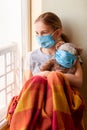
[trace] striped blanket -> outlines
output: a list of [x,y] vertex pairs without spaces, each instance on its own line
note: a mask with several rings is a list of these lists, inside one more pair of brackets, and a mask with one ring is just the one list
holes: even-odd
[[55,72],[50,72],[50,74],[46,77],[37,76],[33,76],[31,79],[26,82],[19,96],[14,97],[11,101],[10,106],[9,104],[7,115],[7,119],[10,120],[10,130],[84,130],[84,127],[82,122],[83,120],[83,114],[85,105],[84,100],[81,95],[76,89],[72,88],[67,80],[63,74],[57,71]]

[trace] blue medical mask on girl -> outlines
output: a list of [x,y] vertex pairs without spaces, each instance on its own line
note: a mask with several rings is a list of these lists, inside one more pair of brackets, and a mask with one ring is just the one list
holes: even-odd
[[54,39],[52,38],[54,37],[52,37],[55,32],[53,32],[53,33],[48,35],[42,36],[36,36],[37,41],[39,45],[43,48],[51,48],[55,43]]

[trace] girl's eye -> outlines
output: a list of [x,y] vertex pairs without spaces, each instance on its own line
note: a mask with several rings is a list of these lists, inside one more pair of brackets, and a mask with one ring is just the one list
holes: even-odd
[[41,32],[44,34],[45,34],[49,33],[46,31]]
[[46,35],[50,34],[46,31],[43,31],[39,33],[37,32],[35,32],[36,37],[38,35]]
[[38,32],[35,32],[36,35],[38,35]]
[[35,34],[38,34],[38,32],[35,32]]
[[48,33],[49,32],[45,31],[40,34],[44,35],[47,35]]

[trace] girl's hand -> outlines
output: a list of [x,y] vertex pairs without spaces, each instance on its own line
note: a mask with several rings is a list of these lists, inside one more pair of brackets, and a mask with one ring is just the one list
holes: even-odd
[[41,71],[38,73],[34,75],[44,76],[47,77],[47,75],[51,72],[49,71]]

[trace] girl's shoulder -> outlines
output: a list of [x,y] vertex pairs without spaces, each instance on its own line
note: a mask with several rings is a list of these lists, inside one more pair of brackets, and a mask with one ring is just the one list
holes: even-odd
[[29,58],[28,57],[36,56],[38,56],[36,55],[40,53],[40,49],[38,47],[38,49],[31,51],[29,51],[27,52],[25,57]]

